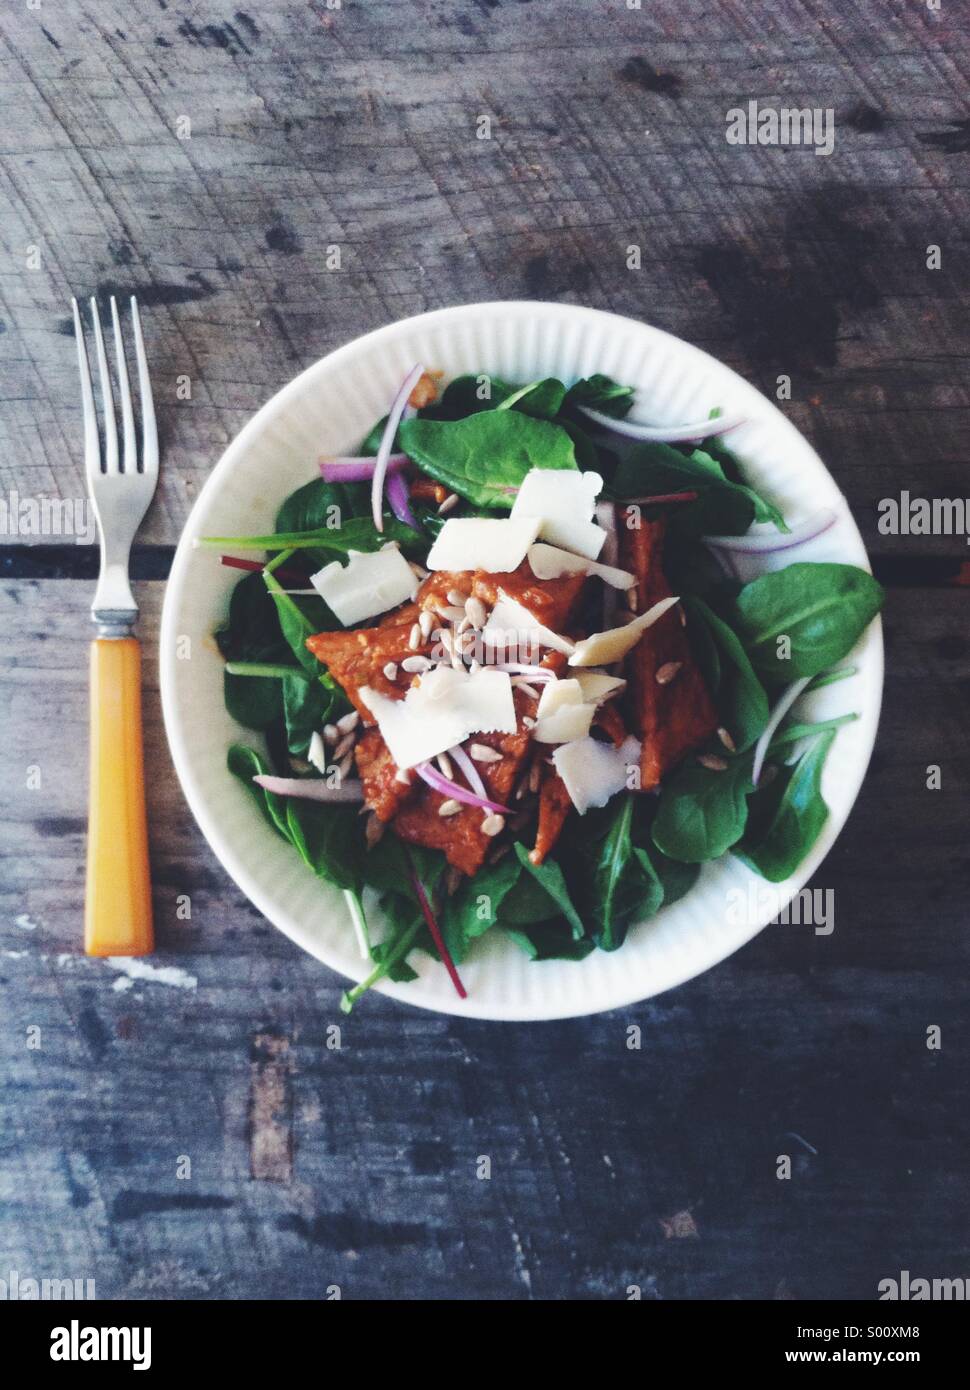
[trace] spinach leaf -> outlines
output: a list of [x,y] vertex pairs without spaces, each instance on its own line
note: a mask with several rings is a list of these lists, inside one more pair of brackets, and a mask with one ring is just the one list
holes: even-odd
[[709,634],[718,652],[717,681],[710,688],[724,725],[731,735],[738,749],[743,751],[755,743],[767,724],[770,710],[767,695],[752,667],[741,641],[729,625],[716,615],[702,599],[687,597],[684,602],[690,622],[701,624]]
[[683,534],[693,536],[712,534],[739,535],[747,532],[755,517],[756,509],[754,496],[748,488],[728,480],[719,464],[702,450],[696,450],[689,455],[665,443],[642,443],[631,448],[620,461],[611,485],[615,496],[620,499],[688,491],[697,492],[695,502],[678,504],[670,513],[670,527]]
[[554,424],[534,418],[516,410],[488,410],[453,422],[418,418],[407,419],[400,428],[402,446],[424,472],[477,505],[495,510],[510,511],[516,490],[532,468],[575,470],[577,466],[573,442],[565,430]]
[[464,375],[454,378],[445,388],[439,401],[434,405],[421,412],[422,417],[444,420],[459,420],[469,415],[496,408],[500,404],[518,388],[498,377],[483,373]]
[[366,853],[357,808],[344,804],[332,804],[287,798],[287,824],[290,837],[304,861],[320,877],[343,889],[359,891],[363,881],[363,860]]
[[230,745],[227,756],[227,767],[230,773],[241,781],[255,800],[262,814],[273,829],[284,839],[292,843],[288,827],[285,799],[265,790],[252,780],[254,776],[271,774],[272,769],[259,752],[245,744]]
[[321,730],[325,723],[334,721],[350,709],[350,702],[329,676],[307,679],[298,673],[275,682],[282,690],[283,710],[287,734],[288,753],[305,759],[313,732]]
[[341,527],[350,518],[370,515],[370,487],[367,483],[341,484],[327,482],[321,477],[312,480],[295,491],[282,504],[276,516],[274,530],[280,534],[324,530],[332,532]]
[[[220,652],[227,661],[246,661],[274,665],[289,661],[290,653],[281,630],[275,602],[268,593],[260,573],[250,573],[237,583],[232,592],[227,620],[215,636]],[[224,676],[224,696],[226,707],[231,716],[246,727],[263,730],[283,713],[282,695],[279,680],[270,678],[237,676],[226,672]]]
[[224,704],[230,716],[245,727],[261,731],[280,718],[284,711],[281,680],[277,677],[243,676],[224,670],[223,677]]
[[780,882],[790,877],[815,843],[829,815],[829,809],[821,795],[821,779],[824,762],[837,732],[831,729],[815,740],[793,765],[781,767],[770,785],[752,795],[748,829],[734,852],[770,882]]
[[604,374],[595,374],[590,377],[578,381],[566,392],[565,407],[575,407],[584,406],[616,418],[621,418],[627,415],[633,404],[634,391],[632,387],[623,386]]
[[474,877],[463,881],[456,892],[446,900],[440,924],[445,943],[456,963],[461,963],[467,955],[470,944],[496,924],[505,898],[521,874],[521,865],[511,856],[507,856],[495,864],[484,866]]
[[602,950],[613,951],[623,944],[629,924],[637,918],[649,918],[658,911],[663,901],[663,887],[646,850],[633,842],[636,793],[629,792],[604,807],[604,814],[590,828],[592,835],[583,906],[591,923],[593,939]]
[[348,517],[341,526],[326,525],[310,530],[227,537],[204,537],[199,539],[199,545],[208,548],[221,548],[226,546],[267,551],[280,551],[315,550],[328,559],[347,555],[351,550],[375,551],[391,541],[397,541],[402,546],[426,550],[426,543],[419,534],[393,517],[384,516],[384,532],[377,532],[370,515]]
[[586,934],[583,922],[573,903],[562,869],[554,859],[547,859],[542,865],[534,865],[530,859],[527,847],[520,842],[516,842],[514,849],[520,865],[533,877],[556,904],[559,910],[568,922],[575,940],[582,938]]
[[663,906],[666,907],[682,899],[695,885],[700,873],[700,864],[688,864],[672,859],[660,851],[656,845],[652,845],[650,855],[654,867],[663,889]]
[[863,569],[844,564],[803,562],[763,575],[742,588],[734,604],[734,623],[756,670],[772,683],[787,683],[803,677],[812,677],[843,659],[851,650],[882,605],[884,593],[877,581]]
[[524,927],[506,928],[507,935],[534,961],[558,960],[581,961],[595,949],[593,941],[587,938],[577,940],[569,934],[565,923],[558,921],[540,922]]
[[514,391],[497,404],[496,410],[516,409],[539,419],[553,420],[561,409],[566,393],[566,389],[562,382],[554,378],[547,378],[529,384]]
[[[502,926],[525,926],[562,917],[561,908],[532,874],[520,872],[520,876],[503,900],[500,917]],[[521,863],[516,866],[521,870]]]
[[[714,470],[718,470],[734,485],[740,488],[750,499],[754,509],[754,521],[761,523],[772,523],[780,532],[788,532],[789,528],[781,511],[775,504],[744,483],[739,466],[733,456],[723,449],[715,449],[708,440],[699,448],[693,450],[690,456],[692,460]],[[713,531],[706,534],[718,534]]]
[[752,788],[751,776],[752,760],[750,756],[731,758],[725,771],[717,771],[692,762],[681,765],[662,786],[652,831],[654,845],[670,858],[689,863],[698,863],[717,858],[738,841],[745,828],[747,817],[747,797]]

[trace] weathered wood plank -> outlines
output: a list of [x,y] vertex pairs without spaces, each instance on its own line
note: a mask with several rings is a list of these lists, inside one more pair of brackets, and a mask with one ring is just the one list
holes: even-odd
[[[967,1051],[961,1023],[967,948],[959,869],[966,857],[960,812],[970,771],[964,714],[970,663],[962,593],[893,592],[886,617],[890,678],[876,759],[855,813],[814,883],[835,892],[835,931],[825,938],[799,926],[775,926],[726,964],[672,994],[610,1016],[527,1028],[445,1020],[374,997],[348,1020],[338,1013],[339,980],[267,926],[225,878],[184,809],[164,748],[153,656],[162,585],[142,585],[151,836],[160,950],[148,965],[177,973],[136,980],[78,954],[81,936],[85,709],[83,593],[64,580],[0,588],[0,621],[8,639],[0,702],[7,749],[0,884],[0,1191],[0,1268],[92,1274],[102,1296],[319,1297],[334,1283],[349,1297],[621,1297],[631,1282],[659,1297],[874,1297],[876,1281],[902,1266],[957,1270],[962,1236],[954,1217],[967,1139]],[[21,773],[29,762],[42,765],[42,791],[26,791]],[[777,1154],[793,1155],[793,1182],[775,1182]],[[942,765],[943,790],[925,791],[926,766]],[[926,1050],[925,1028],[942,1027],[943,1051]],[[175,898],[190,893],[192,921],[177,920]],[[629,1025],[642,1028],[642,1049],[628,1050]],[[481,1155],[492,1159],[491,1179],[475,1176]],[[36,1025],[42,1046],[26,1047]]]
[[[965,109],[966,53],[956,6],[931,14],[914,5],[871,6],[784,0],[756,18],[737,3],[714,5],[686,23],[677,0],[653,0],[641,10],[563,0],[550,27],[547,6],[514,4],[275,6],[252,15],[208,2],[187,19],[175,6],[114,1],[47,12],[11,9],[3,19],[0,61],[18,137],[0,151],[0,236],[5,247],[0,340],[0,490],[81,496],[76,370],[65,323],[68,294],[138,289],[147,313],[166,450],[166,473],[144,535],[172,542],[210,466],[250,413],[300,368],[351,336],[408,313],[452,302],[518,296],[578,300],[643,317],[710,349],[773,393],[779,374],[792,377],[791,415],[830,461],[872,544],[894,550],[875,533],[875,502],[904,488],[936,496],[963,494],[963,442],[970,424]],[[728,146],[724,113],[750,96],[765,103],[832,106],[838,120],[835,153]],[[921,540],[922,550],[959,551],[964,537]],[[327,272],[322,248],[341,244],[344,269]],[[475,139],[479,114],[494,119],[493,140]],[[627,270],[628,244],[643,246],[643,269]],[[926,270],[926,247],[941,246],[942,268]],[[192,400],[175,398],[178,377],[191,378]],[[190,138],[176,138],[179,119],[190,120]],[[29,246],[38,247],[39,268],[27,269]]]

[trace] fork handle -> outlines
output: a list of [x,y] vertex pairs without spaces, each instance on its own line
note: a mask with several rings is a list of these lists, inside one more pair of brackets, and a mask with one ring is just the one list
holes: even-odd
[[85,926],[85,952],[93,956],[135,956],[150,953],[154,945],[144,785],[141,701],[141,647],[136,637],[94,640],[90,649],[90,777]]

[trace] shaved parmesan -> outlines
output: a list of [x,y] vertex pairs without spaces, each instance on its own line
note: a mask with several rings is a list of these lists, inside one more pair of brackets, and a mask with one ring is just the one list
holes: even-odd
[[574,678],[549,681],[542,691],[535,716],[540,719],[552,714],[563,707],[582,703],[583,698],[580,681]]
[[597,496],[604,485],[602,477],[594,472],[532,469],[523,480],[512,508],[512,518],[535,517],[540,519],[539,534],[542,538],[593,560],[597,558],[606,539],[606,532],[592,521]]
[[514,571],[521,564],[538,532],[539,522],[537,518],[523,516],[497,519],[477,518],[448,519],[433,543],[426,562],[428,569],[456,571],[480,569],[493,573]]
[[552,756],[553,763],[577,811],[582,815],[591,807],[601,807],[626,787],[630,768],[639,766],[640,746],[636,739],[628,738],[619,749],[585,736],[565,744],[555,750]]
[[671,596],[656,603],[645,613],[625,625],[603,632],[595,633],[577,643],[569,659],[569,664],[575,666],[608,665],[621,660],[639,640],[643,633],[659,619],[666,611],[679,602],[679,597]]
[[612,587],[622,590],[630,589],[635,582],[635,576],[631,573],[615,567],[597,562],[541,542],[530,546],[528,553],[529,563],[533,573],[540,580],[554,579],[569,573],[583,573],[597,576]]
[[576,678],[581,690],[583,700],[598,705],[614,694],[622,692],[626,688],[627,680],[602,672],[590,671],[579,669]]
[[497,601],[492,609],[482,633],[483,642],[488,647],[502,649],[508,654],[507,659],[514,659],[513,654],[522,648],[532,648],[545,647],[568,655],[573,652],[575,644],[541,624],[528,609],[499,588]]
[[464,741],[470,734],[491,732],[514,733],[518,726],[509,674],[485,668],[471,674],[442,664],[424,675],[419,684],[411,687],[403,700],[390,699],[369,686],[361,686],[359,694],[374,718],[398,769],[411,768]]
[[576,679],[550,681],[543,689],[536,712],[537,723],[533,731],[533,737],[536,741],[546,743],[560,743],[583,737],[588,733],[595,710],[595,705],[583,701],[580,682]]
[[583,738],[588,734],[595,711],[595,705],[583,703],[565,705],[537,721],[532,734],[535,741],[542,743],[556,743],[560,744]]
[[311,576],[310,582],[328,605],[340,623],[346,627],[383,613],[414,597],[418,586],[416,577],[395,543],[389,543],[374,553],[349,552],[349,560],[346,566],[335,560]]

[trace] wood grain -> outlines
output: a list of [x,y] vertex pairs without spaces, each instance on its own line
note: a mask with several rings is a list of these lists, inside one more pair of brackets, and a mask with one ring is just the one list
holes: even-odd
[[[880,536],[875,505],[886,495],[964,496],[969,418],[967,13],[951,0],[937,14],[902,0],[780,0],[768,7],[652,0],[637,12],[616,0],[355,0],[234,6],[217,0],[68,0],[0,15],[0,80],[6,117],[0,142],[0,494],[82,496],[76,366],[66,323],[69,295],[136,291],[143,302],[165,451],[164,475],[136,560],[146,653],[146,747],[158,953],[140,976],[80,955],[86,768],[86,654],[91,553],[18,535],[0,538],[0,705],[5,749],[0,873],[0,1275],[95,1277],[99,1297],[323,1298],[336,1284],[346,1298],[623,1298],[634,1284],[649,1298],[874,1297],[878,1280],[905,1268],[930,1276],[965,1275],[967,1105],[965,843],[970,665],[965,589],[928,587],[968,557],[964,536]],[[530,296],[588,303],[647,319],[707,348],[772,394],[781,373],[793,379],[788,412],[833,467],[878,558],[897,579],[887,605],[887,699],[873,767],[848,826],[814,882],[835,892],[835,932],[776,926],[712,973],[638,1008],[585,1021],[500,1027],[427,1015],[375,997],[348,1019],[339,1014],[340,981],[273,931],[230,883],[194,827],[175,780],[161,729],[155,656],[163,574],[193,498],[222,450],[249,415],[300,368],[366,329],[440,304]],[[747,99],[835,110],[836,152],[727,146],[724,113]],[[775,1179],[778,1155],[792,1156],[792,1181]],[[626,269],[628,245],[643,247],[642,270]],[[341,247],[342,270],[324,268],[328,245]],[[478,116],[492,117],[492,140],[475,139]],[[928,766],[941,766],[942,790],[926,790]],[[941,246],[941,269],[926,269],[927,246]]]

